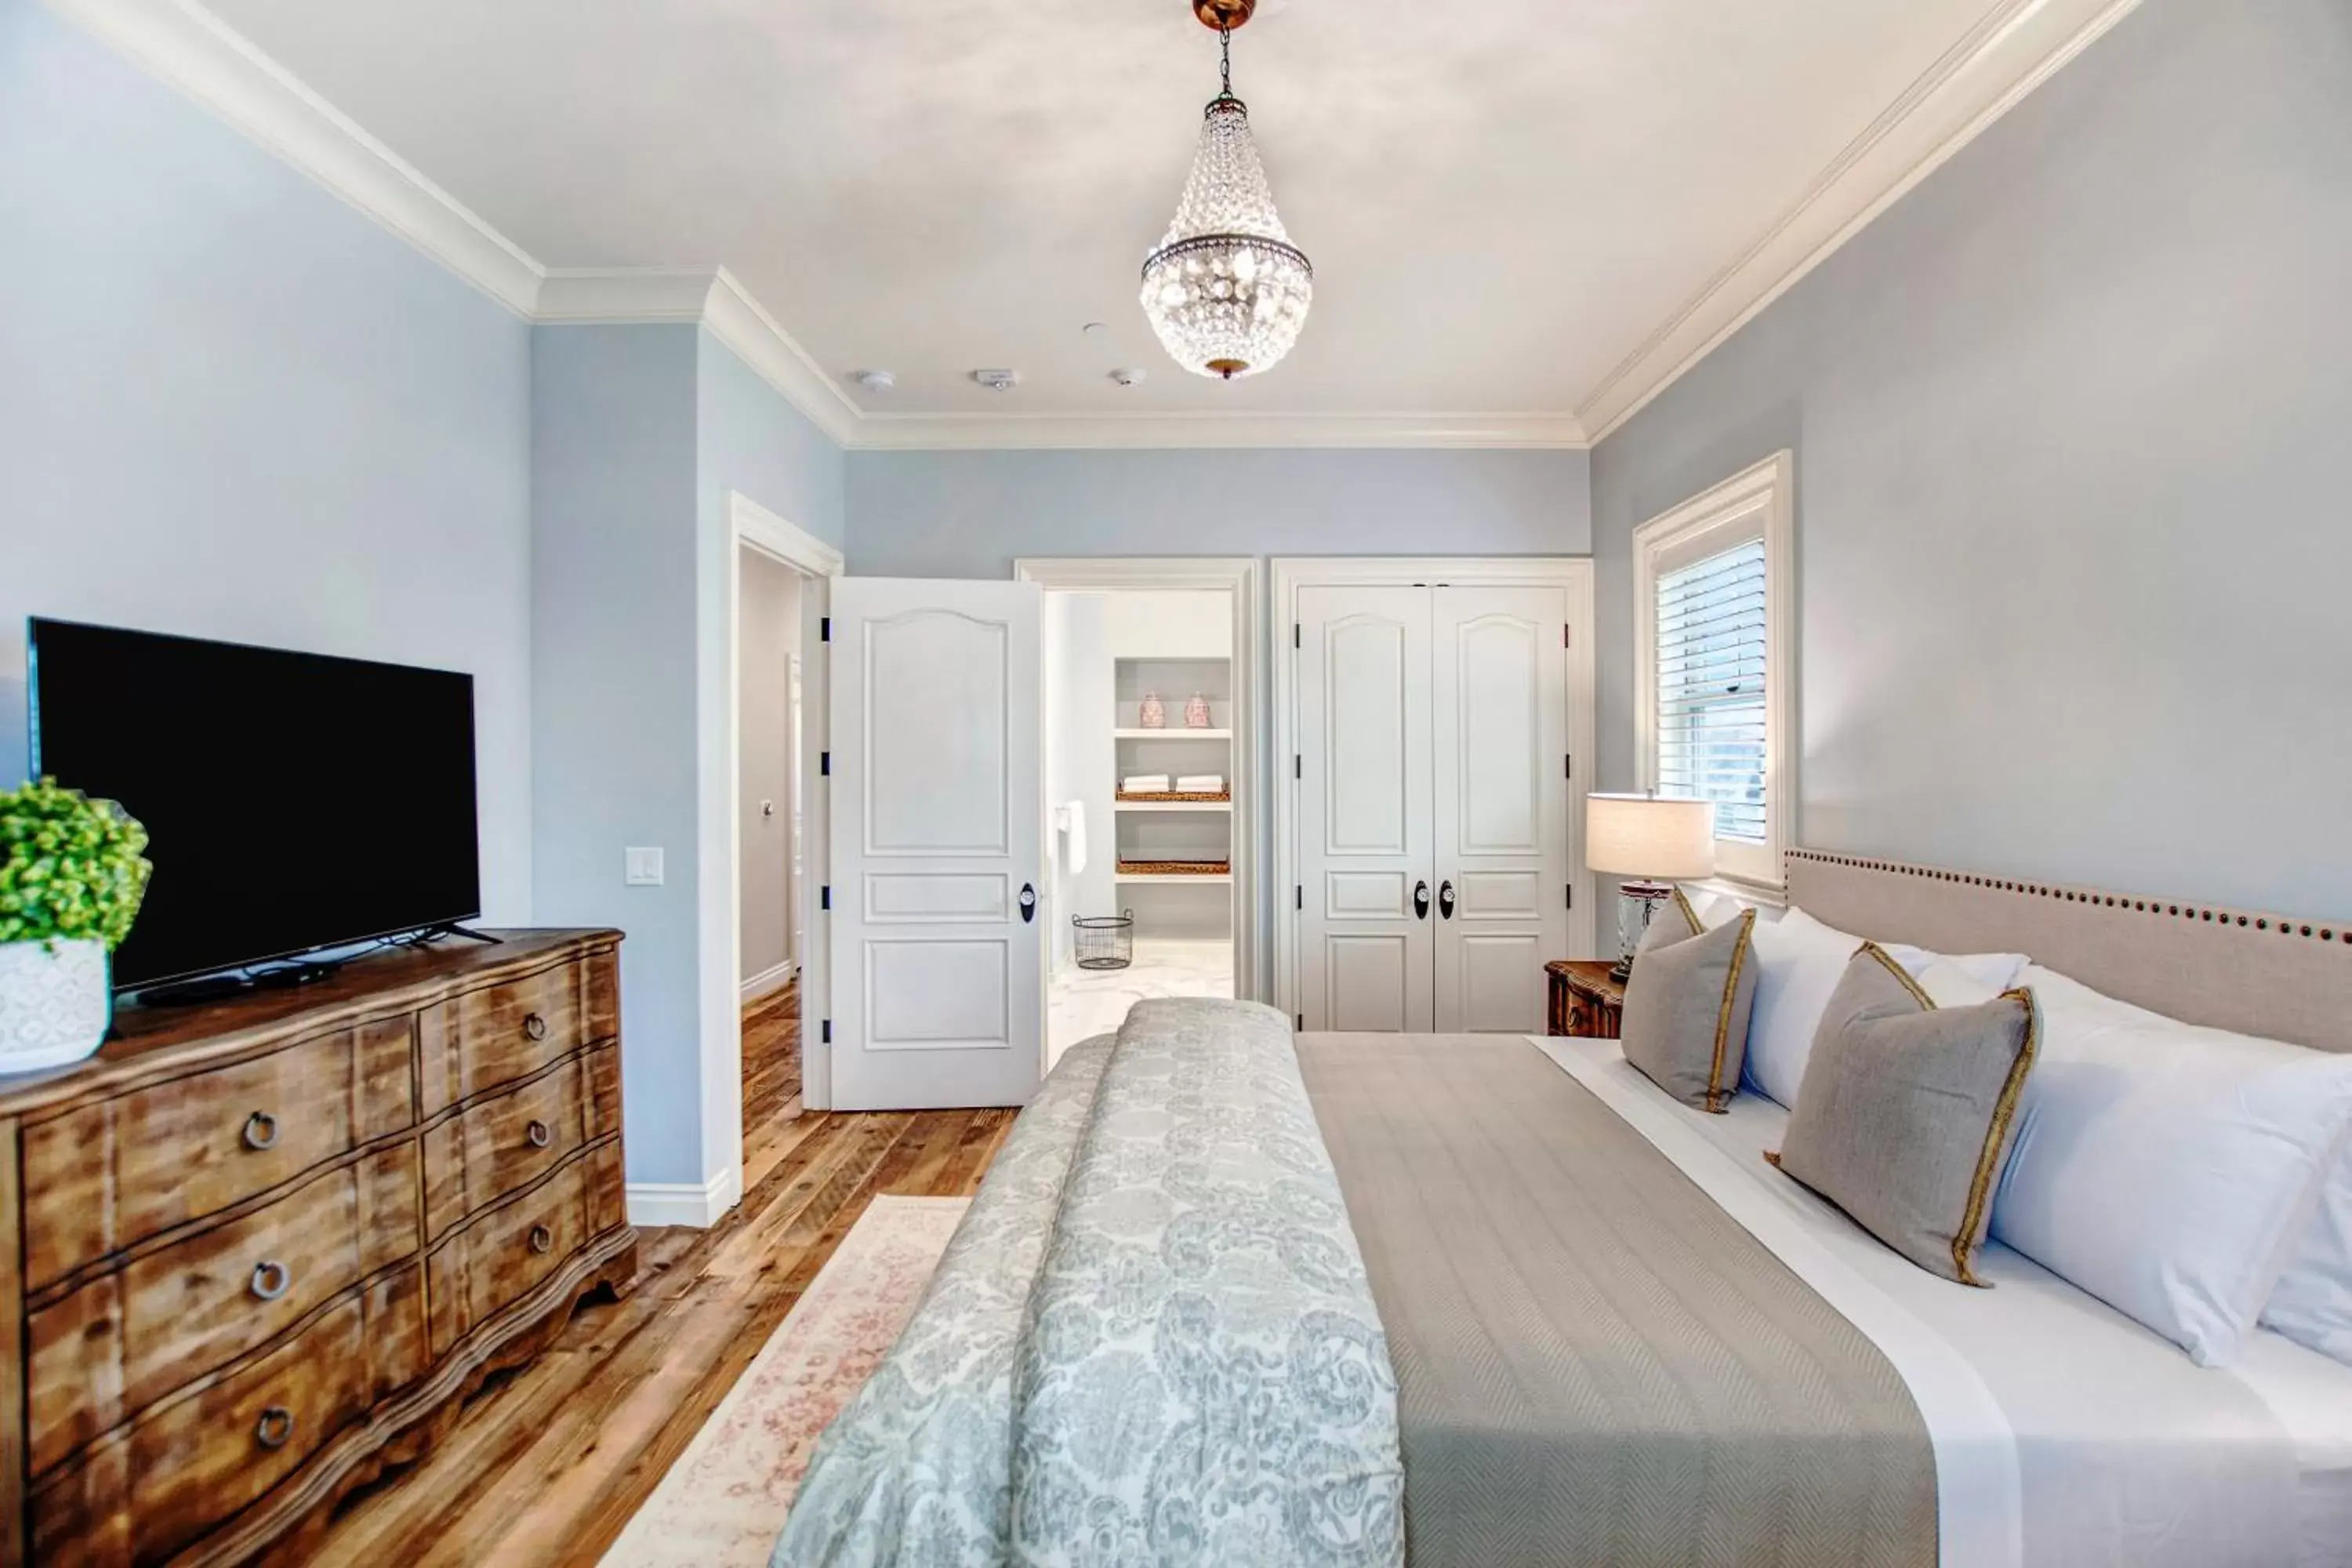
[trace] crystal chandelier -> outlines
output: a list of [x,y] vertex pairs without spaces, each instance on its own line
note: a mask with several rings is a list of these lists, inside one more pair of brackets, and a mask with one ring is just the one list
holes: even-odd
[[1218,30],[1223,47],[1223,90],[1207,104],[1195,157],[1176,216],[1160,245],[1144,262],[1140,301],[1164,347],[1180,364],[1198,374],[1229,380],[1269,370],[1291,350],[1304,324],[1312,299],[1312,268],[1306,255],[1291,244],[1279,217],[1248,123],[1246,106],[1231,92],[1230,31],[1250,19],[1256,0],[1192,0],[1199,19]]

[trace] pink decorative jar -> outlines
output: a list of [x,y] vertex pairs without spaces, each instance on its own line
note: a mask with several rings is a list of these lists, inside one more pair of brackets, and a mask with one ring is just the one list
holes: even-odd
[[1139,727],[1146,729],[1161,729],[1166,727],[1166,715],[1163,702],[1155,693],[1146,692],[1139,706]]
[[1204,695],[1197,692],[1189,699],[1184,710],[1184,719],[1186,726],[1192,729],[1206,729],[1211,727],[1211,714],[1208,701]]

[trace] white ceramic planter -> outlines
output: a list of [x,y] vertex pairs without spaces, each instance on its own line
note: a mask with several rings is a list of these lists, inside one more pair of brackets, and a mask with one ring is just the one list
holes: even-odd
[[39,942],[0,943],[0,1073],[21,1072],[73,1063],[92,1055],[103,1042],[112,1019],[108,956],[103,943],[94,940],[59,941],[48,944]]

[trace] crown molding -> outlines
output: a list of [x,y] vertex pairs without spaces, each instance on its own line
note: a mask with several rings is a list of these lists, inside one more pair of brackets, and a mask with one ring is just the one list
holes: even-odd
[[1582,449],[1589,444],[1573,416],[1538,414],[1328,415],[1221,412],[1085,415],[940,415],[866,413],[848,445],[864,450],[1254,448],[1340,448]]
[[1595,443],[1604,439],[1891,205],[2137,6],[2139,0],[1999,0],[1978,24],[1837,156],[1787,211],[1712,278],[1582,400],[1577,414]]
[[861,449],[1291,447],[1584,448],[1604,438],[1877,216],[2133,9],[2139,0],[1999,0],[1976,26],[1836,158],[1786,213],[1742,250],[1596,386],[1573,414],[1340,415],[1206,413],[1079,415],[866,413],[724,267],[551,270],[193,0],[46,0],[47,4],[523,318],[548,322],[700,321],[838,445]]
[[162,80],[520,315],[531,315],[544,269],[531,257],[193,0],[47,0],[52,9],[73,21]]

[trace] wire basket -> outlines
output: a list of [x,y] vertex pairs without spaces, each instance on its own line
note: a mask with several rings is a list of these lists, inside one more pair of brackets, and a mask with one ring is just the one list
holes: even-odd
[[1112,917],[1073,917],[1075,958],[1078,967],[1089,970],[1113,970],[1128,968],[1132,961],[1134,918],[1131,910]]

